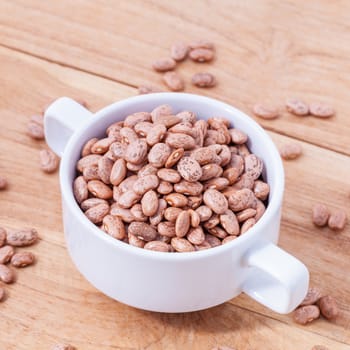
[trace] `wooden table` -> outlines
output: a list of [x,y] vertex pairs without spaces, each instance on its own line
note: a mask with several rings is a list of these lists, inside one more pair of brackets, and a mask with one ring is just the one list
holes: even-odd
[[[349,217],[350,169],[350,59],[350,3],[346,1],[190,1],[120,1],[104,0],[78,1],[2,0],[0,4],[0,121],[0,172],[10,179],[10,189],[0,193],[0,225],[10,228],[35,227],[40,232],[41,242],[32,248],[39,260],[35,266],[18,271],[18,282],[7,287],[9,297],[0,306],[0,350],[49,349],[55,342],[69,342],[83,350],[101,349],[209,349],[217,345],[227,345],[239,350],[268,349],[309,349],[317,343],[333,349],[350,349],[350,225],[341,233],[336,234],[328,229],[316,229],[311,223],[310,214],[313,203],[322,202],[333,208],[346,208]],[[52,99],[63,95],[85,98],[94,112],[105,105],[137,94],[136,86],[150,82],[161,87],[161,76],[149,69],[154,58],[168,55],[169,47],[174,41],[206,37],[217,44],[217,59],[211,65],[200,65],[187,61],[179,66],[179,70],[186,79],[186,91],[208,95],[230,103],[250,114],[252,105],[258,101],[268,101],[282,107],[287,96],[299,96],[308,101],[325,101],[336,106],[337,116],[328,120],[296,117],[284,112],[277,121],[260,121],[278,145],[297,139],[305,151],[300,159],[285,163],[286,185],[280,243],[283,248],[305,262],[311,272],[311,283],[337,298],[341,311],[340,316],[333,322],[320,319],[307,326],[297,326],[289,315],[277,315],[243,295],[216,308],[188,314],[163,314],[140,311],[113,301],[96,290],[81,276],[72,263],[65,247],[61,218],[60,197],[57,174],[45,175],[38,168],[38,150],[44,147],[44,142],[34,142],[25,133],[27,120]],[[189,81],[192,74],[206,68],[217,76],[218,86],[209,90],[201,90],[190,85]]]

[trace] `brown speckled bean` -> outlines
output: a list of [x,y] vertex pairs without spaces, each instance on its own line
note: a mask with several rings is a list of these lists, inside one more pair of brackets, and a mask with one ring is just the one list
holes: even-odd
[[327,104],[318,102],[314,102],[309,105],[310,113],[313,116],[321,118],[329,118],[333,116],[334,116],[335,112],[334,108],[331,106]]
[[206,234],[205,237],[205,241],[212,247],[220,246],[221,244],[221,243],[220,239],[210,234]]
[[208,230],[213,228],[219,224],[220,222],[219,215],[215,214],[213,214],[209,220],[208,220],[203,224],[204,228]]
[[236,213],[236,216],[239,223],[241,223],[245,221],[250,218],[254,217],[254,219],[257,213],[257,210],[252,208],[248,208],[246,209]]
[[312,220],[314,224],[315,225],[321,227],[326,225],[328,221],[330,215],[330,211],[326,205],[320,203],[316,203],[318,204],[315,204],[312,210]]
[[203,199],[204,203],[214,212],[218,214],[223,214],[227,211],[228,207],[228,203],[224,195],[220,192],[214,189],[209,189],[204,192]]
[[176,236],[175,227],[175,222],[163,221],[159,223],[157,228],[160,235],[172,238]]
[[158,198],[157,193],[153,190],[148,190],[143,196],[141,200],[141,204],[143,213],[147,216],[151,216],[155,215],[158,209]]
[[[113,203],[110,209],[110,215],[117,216],[121,218],[123,222],[128,223],[129,223],[136,220],[136,219],[133,214],[132,215],[131,209],[127,209],[119,207],[116,203],[114,205]],[[108,209],[107,214],[109,210],[109,209]]]
[[334,319],[338,316],[339,312],[339,310],[336,301],[332,296],[328,295],[320,298],[317,303],[320,309],[321,313],[325,318],[330,320]]
[[108,213],[110,208],[108,204],[102,203],[101,203],[86,210],[85,214],[88,219],[92,222],[96,224],[100,223],[103,219]]
[[144,162],[146,160],[147,156],[147,152],[148,150],[146,141],[142,139],[138,139],[128,144],[124,155],[124,159],[128,162],[135,164],[140,164]]
[[165,125],[161,124],[155,124],[148,132],[146,138],[147,143],[149,146],[153,146],[160,142],[164,137],[166,133],[167,130]]
[[210,73],[202,72],[204,73],[197,73],[192,76],[192,84],[198,87],[205,88],[207,88],[215,86],[217,82],[215,76]]
[[165,166],[166,168],[170,168],[174,166],[182,157],[184,153],[184,149],[183,148],[179,148],[175,150],[174,150],[169,156],[166,161]]
[[28,252],[19,252],[13,255],[11,259],[11,262],[12,266],[19,268],[28,267],[26,266],[32,265],[35,261],[35,257],[33,253],[26,251]]
[[347,221],[347,216],[345,210],[339,209],[341,210],[337,210],[331,213],[328,220],[328,227],[333,230],[336,231],[341,231],[345,228]]
[[266,200],[269,194],[270,189],[269,185],[265,182],[260,180],[256,180],[254,184],[253,191],[256,197],[257,198],[264,201],[265,200]]
[[242,131],[238,129],[232,128],[233,129],[229,129],[229,134],[230,132],[232,142],[235,144],[243,144],[247,142],[248,138],[247,134],[246,134]]
[[261,159],[255,155],[254,154],[250,154],[244,158],[245,166],[245,170],[246,174],[247,174],[253,178],[253,180],[257,180],[260,176],[263,169],[263,163]]
[[156,175],[158,170],[159,169],[151,164],[147,164],[141,168],[138,172],[138,176],[139,178],[143,177],[147,175]]
[[186,239],[184,238],[175,237],[171,239],[171,244],[174,249],[178,252],[182,253],[183,252],[191,252],[195,250],[193,245]]
[[134,216],[136,222],[137,221],[142,222],[146,222],[148,221],[148,217],[143,213],[141,204],[139,203],[135,203],[130,209],[131,214]]
[[197,196],[188,196],[188,207],[194,210],[198,208],[202,203],[203,199],[203,196],[201,195]]
[[43,121],[41,119],[41,123],[38,123],[36,120],[39,118],[43,118],[40,116],[33,116],[27,125],[27,133],[32,139],[37,140],[42,140],[45,138],[44,127]]
[[199,251],[208,249],[212,248],[212,247],[209,242],[208,242],[204,240],[201,244],[197,245],[194,246],[196,251]]
[[91,150],[92,146],[100,139],[96,138],[91,138],[93,139],[89,139],[84,145],[81,152],[81,156],[84,157],[92,153]]
[[200,227],[192,228],[190,229],[187,235],[187,238],[189,242],[195,245],[201,245],[205,240],[205,235],[203,231],[202,227],[198,226]]
[[160,181],[158,188],[157,186],[157,191],[159,194],[166,195],[172,192],[173,192],[173,185],[170,183],[166,181]]
[[10,269],[10,268],[3,264],[0,264],[0,281],[7,284],[13,283],[15,280],[15,276],[14,271]]
[[100,180],[99,171],[98,166],[92,165],[94,166],[86,166],[83,171],[83,177],[87,182],[93,180]]
[[127,146],[127,144],[124,144],[120,142],[113,142],[110,147],[110,149],[109,149],[114,158],[114,160],[116,160],[120,158],[123,158],[125,154]]
[[216,177],[218,178],[214,178],[205,182],[204,186],[204,190],[211,188],[220,191],[224,190],[229,185],[229,181],[227,178],[223,177]]
[[84,201],[80,204],[81,209],[84,211],[85,211],[99,204],[108,204],[108,202],[106,200],[98,198],[96,198],[92,197],[94,198],[89,198]]
[[112,198],[113,194],[113,193],[110,187],[101,181],[99,180],[90,180],[87,185],[89,192],[95,196],[95,197],[103,199],[108,199]]
[[303,101],[299,99],[293,98],[286,100],[286,107],[287,111],[295,115],[300,116],[305,116],[309,114],[309,106]]
[[115,186],[118,185],[125,179],[127,172],[126,164],[124,159],[119,159],[115,161],[111,169],[110,176],[110,183]]
[[135,204],[139,202],[142,196],[142,195],[136,193],[132,190],[129,190],[125,192],[119,197],[118,204],[119,206],[126,209],[130,208]]
[[287,143],[289,144],[285,144],[280,147],[280,153],[282,158],[286,160],[293,160],[301,156],[302,152],[302,148],[300,144],[298,143]]
[[173,169],[161,168],[163,169],[158,170],[157,175],[160,179],[171,183],[177,183],[181,180],[181,176],[178,171],[177,171]]
[[164,104],[159,106],[158,106],[152,110],[151,114],[152,122],[155,123],[157,122],[158,118],[164,115],[172,115],[173,113],[172,108],[170,105]]
[[254,208],[255,210],[254,206],[256,206],[256,198],[251,190],[245,188],[241,190],[237,190],[235,193],[231,194],[228,200],[229,206],[232,211],[237,212],[237,211],[241,211],[248,208]]
[[174,186],[174,190],[178,193],[180,193],[191,196],[197,196],[201,194],[203,190],[203,185],[199,182],[190,182],[185,180],[181,180],[181,181],[175,184]]
[[104,156],[99,160],[98,165],[98,175],[101,180],[106,184],[110,184],[110,177],[112,168],[114,163],[112,160],[105,156]]
[[257,201],[256,210],[256,214],[254,218],[255,218],[256,222],[261,218],[264,213],[266,209],[264,203],[258,199]]
[[186,57],[189,51],[189,46],[186,44],[182,42],[179,42],[175,43],[171,46],[170,53],[171,58],[176,61],[183,61]]
[[189,209],[188,212],[190,216],[190,218],[191,226],[195,228],[199,226],[200,224],[200,217],[198,213],[194,210],[193,209]]
[[175,91],[180,91],[184,90],[185,84],[184,80],[183,79],[179,73],[175,72],[166,72],[163,77],[163,80],[166,85],[170,90]]
[[202,169],[199,164],[196,160],[190,157],[184,157],[182,158],[181,158],[177,165],[177,169],[180,174],[182,178],[190,182],[194,182],[198,181],[201,177],[203,173]]
[[169,146],[167,144],[163,143],[156,143],[151,149],[148,155],[148,160],[151,165],[156,168],[160,168],[164,166],[168,160],[171,155],[171,150]]
[[309,288],[306,296],[302,302],[301,302],[300,306],[311,305],[315,304],[322,296],[322,294],[321,290],[315,287],[310,287],[312,288]]
[[124,224],[120,218],[116,216],[111,215],[107,215],[103,218],[102,223],[102,227],[104,231],[114,238],[121,240],[125,238],[126,234],[126,232]]
[[133,246],[140,248],[144,248],[144,246],[146,242],[142,239],[141,239],[129,232],[128,233],[128,243]]
[[108,137],[106,138],[100,139],[91,146],[91,153],[96,154],[103,154],[108,151],[108,150],[110,146],[115,140],[113,137]]
[[151,114],[148,112],[137,112],[127,116],[124,121],[124,125],[125,127],[134,128],[136,125],[137,124],[141,122],[150,122],[151,120]]
[[208,207],[204,205],[197,208],[196,211],[199,215],[200,219],[201,222],[209,220],[212,215],[212,210]]
[[135,131],[131,128],[127,127],[124,127],[120,129],[121,143],[127,145],[134,142],[138,140],[138,137]]
[[160,124],[165,126],[166,128],[170,128],[181,122],[181,118],[175,115],[161,115],[163,116],[159,116],[156,122],[156,124]]
[[84,168],[90,166],[98,166],[98,162],[101,157],[103,156],[95,154],[94,154],[90,154],[80,159],[79,160],[77,163],[77,169],[79,172],[83,172]]
[[293,318],[296,323],[304,325],[311,322],[316,319],[320,317],[320,311],[317,305],[307,305],[307,306],[303,306],[296,309],[293,314]]
[[180,208],[185,206],[188,204],[188,200],[187,197],[182,194],[176,193],[172,193],[166,196],[165,197],[166,202],[171,206]]
[[151,242],[147,242],[144,246],[144,249],[161,252],[168,252],[169,250],[169,246],[167,243],[160,241],[149,241]]
[[200,177],[200,181],[205,181],[210,180],[210,179],[219,177],[222,175],[223,171],[222,167],[217,164],[213,163],[214,164],[208,164],[203,166],[202,169],[202,176]]
[[255,218],[251,218],[247,219],[242,225],[241,228],[241,235],[247,232],[250,228],[254,226],[256,222]]
[[253,106],[253,112],[256,116],[261,118],[263,119],[270,120],[275,119],[279,117],[279,113],[278,109],[271,106],[261,104],[257,104]]
[[186,134],[180,133],[168,133],[168,134],[165,141],[169,146],[176,149],[181,148],[185,150],[189,150],[194,148],[196,144],[194,138]]
[[58,168],[59,164],[59,159],[57,155],[52,151],[48,149],[44,149],[39,152],[40,163],[40,167],[43,172],[47,173],[51,173],[55,172]]
[[200,62],[200,63],[212,61],[215,55],[213,50],[209,49],[202,48],[198,48],[196,49],[192,49],[189,54],[189,56],[193,61]]
[[167,221],[174,222],[175,222],[180,213],[183,211],[181,208],[173,207],[167,207],[164,213],[164,217]]
[[128,228],[128,232],[131,234],[135,235],[136,237],[145,241],[154,241],[157,235],[157,231],[151,226],[145,223],[139,222],[131,222]]
[[9,245],[6,245],[0,248],[0,264],[5,264],[9,262],[11,258],[14,254],[15,252],[13,247]]
[[148,175],[141,178],[137,179],[133,186],[133,188],[134,192],[140,195],[142,195],[148,191],[148,190],[155,189],[157,188],[159,184],[159,180],[157,176],[155,175]]
[[189,212],[184,210],[178,216],[175,222],[175,232],[177,237],[184,237],[187,233],[190,227],[190,216]]
[[30,229],[24,228],[26,229],[10,230],[7,233],[6,241],[8,245],[10,245],[14,247],[20,247],[29,246],[37,242],[39,238],[36,230],[32,228]]
[[83,176],[79,176],[74,180],[73,185],[73,192],[76,200],[79,204],[86,200],[88,197],[88,190],[87,183],[84,178]]
[[228,234],[237,236],[240,232],[239,224],[236,216],[231,210],[227,210],[225,213],[220,215],[219,219],[222,226]]
[[220,239],[221,240],[223,240],[228,234],[225,230],[218,226],[216,226],[208,230],[208,232],[214,236]]
[[170,58],[161,58],[153,62],[152,66],[155,71],[160,72],[165,72],[174,69],[176,65],[176,61],[174,59]]

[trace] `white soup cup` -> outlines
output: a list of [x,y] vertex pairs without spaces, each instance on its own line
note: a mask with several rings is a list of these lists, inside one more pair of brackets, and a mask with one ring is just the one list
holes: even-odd
[[[48,145],[62,158],[60,168],[60,180],[65,238],[70,255],[76,266],[86,279],[99,290],[114,299],[137,308],[162,312],[187,312],[208,308],[227,301],[243,292],[262,304],[279,313],[288,313],[298,306],[307,293],[309,278],[308,270],[300,261],[276,246],[278,240],[284,187],[284,172],[280,156],[273,142],[267,134],[255,121],[234,107],[216,100],[197,95],[178,93],[159,93],[133,97],[112,104],[93,114],[71,99],[64,97],[57,100],[45,111],[45,134]],[[160,104],[170,104],[176,113],[186,109],[195,112],[198,118],[206,119],[213,116],[219,116],[229,119],[233,126],[245,132],[249,138],[248,145],[253,153],[260,157],[264,164],[263,176],[270,186],[269,203],[263,216],[247,233],[227,244],[206,250],[186,253],[165,253],[141,249],[117,240],[106,234],[87,219],[74,198],[72,186],[76,173],[76,162],[80,157],[81,149],[86,141],[94,137],[104,137],[104,132],[110,124],[124,119],[127,115],[141,111],[150,111]]]

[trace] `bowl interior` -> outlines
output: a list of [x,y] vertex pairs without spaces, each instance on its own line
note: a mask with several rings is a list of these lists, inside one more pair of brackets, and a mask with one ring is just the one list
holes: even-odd
[[[265,219],[269,212],[274,211],[281,205],[284,183],[284,175],[283,168],[280,156],[273,142],[267,134],[255,121],[239,110],[225,103],[209,98],[197,95],[178,93],[156,93],[158,94],[141,95],[117,102],[99,111],[78,130],[74,133],[66,147],[62,161],[61,168],[61,182],[64,187],[72,189],[72,183],[76,175],[75,166],[77,161],[80,157],[81,150],[85,142],[91,138],[96,137],[105,137],[105,131],[108,126],[114,122],[123,120],[128,115],[136,112],[145,111],[151,111],[156,107],[162,104],[167,104],[171,105],[175,114],[186,109],[196,114],[198,119],[207,119],[214,116],[226,118],[231,121],[231,126],[239,129],[245,132],[249,138],[247,144],[252,152],[258,156],[263,160],[264,166],[263,176],[270,186],[269,205],[264,215],[260,220]],[[71,189],[67,199],[75,201]],[[76,203],[76,208],[80,211],[79,207]]]

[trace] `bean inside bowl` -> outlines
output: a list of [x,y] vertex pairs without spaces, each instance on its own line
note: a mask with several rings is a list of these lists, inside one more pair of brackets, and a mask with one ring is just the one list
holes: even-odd
[[260,219],[265,210],[269,194],[269,186],[262,177],[264,165],[261,159],[250,151],[246,134],[232,125],[229,120],[215,116],[204,121],[190,111],[184,111],[174,114],[171,105],[160,105],[150,112],[142,111],[126,116],[124,120],[110,125],[102,137],[95,137],[87,141],[81,151],[81,157],[76,164],[77,174],[73,184],[73,189],[75,198],[88,219],[114,238],[137,247],[162,252],[191,252],[216,247],[231,241],[244,234]]

